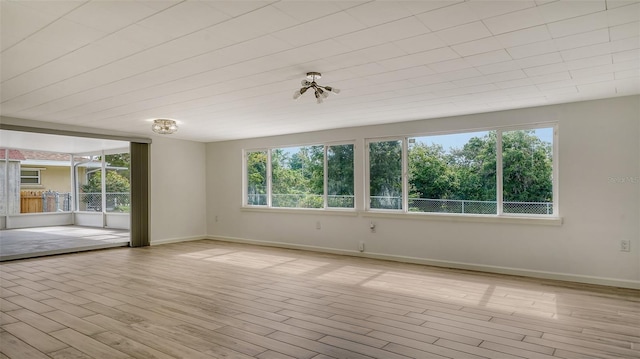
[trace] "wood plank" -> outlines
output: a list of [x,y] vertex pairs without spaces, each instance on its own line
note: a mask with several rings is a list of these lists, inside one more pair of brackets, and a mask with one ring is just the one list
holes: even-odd
[[[20,306],[17,308],[7,305],[8,306],[2,305],[3,310],[15,310],[20,309],[19,307],[21,307],[37,313],[42,313],[54,310],[54,308],[43,303],[24,296],[19,295],[17,296],[7,297],[6,300],[18,306]],[[13,308],[15,309],[7,309],[7,307]]]
[[62,330],[50,333],[53,336],[63,342],[96,359],[128,359],[130,357],[124,353],[100,342],[90,337],[71,329],[67,328]]
[[171,359],[173,357],[138,342],[125,337],[116,333],[103,331],[99,334],[93,336],[93,338],[108,346],[137,359]]
[[87,321],[77,317],[65,312],[57,310],[57,311],[48,312],[43,314],[46,317],[58,323],[64,327],[72,329],[86,335],[91,336],[102,332],[106,330],[99,326],[93,324]]
[[26,343],[44,353],[47,353],[55,351],[68,347],[68,345],[58,340],[50,335],[22,322],[8,324],[3,326],[4,331],[5,330]]
[[41,315],[25,309],[21,309],[19,310],[7,312],[11,316],[44,332],[47,333],[58,330],[64,329],[66,327],[59,323],[49,319],[46,316],[47,313],[43,313],[43,315]]
[[60,299],[53,298],[42,301],[42,303],[54,308],[54,310],[60,310],[68,313],[77,317],[82,317],[91,315],[95,314],[95,312],[82,307]]
[[95,359],[88,355],[74,348],[69,347],[55,352],[49,353],[49,356],[54,359]]
[[105,316],[101,314],[97,314],[83,319],[113,332],[140,343],[143,343],[148,346],[176,358],[185,359],[211,359],[210,355],[198,351],[179,342],[164,337],[160,337]]
[[0,350],[2,354],[9,358],[14,359],[22,359],[26,358],[33,359],[46,359],[50,358],[39,350],[31,346],[26,343],[8,332],[0,332]]
[[245,340],[265,348],[292,356],[299,359],[309,359],[318,353],[297,346],[275,340],[269,337],[261,336],[235,328],[226,326],[215,331],[238,339]]

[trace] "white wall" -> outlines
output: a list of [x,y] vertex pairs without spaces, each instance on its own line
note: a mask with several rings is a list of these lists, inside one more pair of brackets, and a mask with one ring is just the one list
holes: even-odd
[[150,215],[150,241],[152,245],[168,242],[204,238],[206,234],[206,216],[205,153],[205,144],[198,142],[179,140],[158,136],[153,138],[151,146],[151,192]]
[[[323,250],[357,254],[357,242],[363,240],[366,244],[365,255],[449,266],[640,288],[640,96],[619,98],[457,117],[315,132],[274,137],[206,144],[207,234],[212,238],[255,241],[293,247],[311,246]],[[559,166],[560,214],[565,222],[559,226],[534,224],[458,221],[429,218],[415,220],[392,218],[370,218],[360,213],[356,216],[345,216],[312,212],[260,212],[241,210],[242,178],[242,149],[317,143],[344,140],[356,140],[356,169],[358,200],[362,201],[364,139],[381,136],[414,134],[542,122],[557,121],[559,125]],[[619,252],[620,239],[631,239],[631,252]],[[376,233],[369,232],[369,223],[373,219],[377,225]],[[177,163],[173,172],[180,172],[184,165]],[[152,192],[156,202],[159,195],[159,189]],[[316,230],[316,221],[321,221],[322,229]]]

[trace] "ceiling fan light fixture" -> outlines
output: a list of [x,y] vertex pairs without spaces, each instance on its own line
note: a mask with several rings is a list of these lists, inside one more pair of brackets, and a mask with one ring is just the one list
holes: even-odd
[[299,90],[294,93],[293,98],[297,99],[309,89],[314,89],[314,94],[318,104],[322,103],[324,98],[328,98],[329,92],[337,94],[341,91],[330,86],[322,86],[318,85],[316,81],[322,77],[321,73],[317,72],[308,72],[306,75],[306,79],[302,80],[301,83],[303,87]]

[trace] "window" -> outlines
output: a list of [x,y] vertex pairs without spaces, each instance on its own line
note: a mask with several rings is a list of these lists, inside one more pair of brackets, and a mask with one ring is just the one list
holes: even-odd
[[274,149],[271,152],[272,188],[271,199],[272,207],[307,208],[323,208],[324,176],[324,161],[323,146],[307,146],[305,147],[294,147]]
[[369,142],[369,206],[373,209],[402,209],[402,194],[403,190],[402,169],[402,140],[393,140],[389,141]]
[[253,152],[247,152],[245,160],[247,171],[247,205],[263,206],[267,206],[267,151],[257,151]]
[[[86,158],[81,162],[76,165],[76,175],[84,180],[78,182],[79,197],[78,206],[78,210],[83,211],[114,212],[129,213],[131,209],[130,176],[130,168],[131,160],[130,153],[126,152],[116,152],[118,153],[106,154],[103,156],[94,156]],[[102,170],[103,166],[106,170],[103,179]]]
[[21,178],[20,178],[22,186],[23,185],[41,185],[40,170],[38,169],[22,169],[21,168],[20,173]]
[[368,178],[369,188],[368,199],[369,209],[400,210],[404,212],[517,215],[552,215],[558,213],[554,208],[554,179],[553,175],[554,127],[511,129],[403,138],[395,140],[368,141]]
[[553,128],[543,128],[534,130],[528,130],[506,131],[502,133],[502,165],[503,213],[535,214],[548,215],[553,214]]
[[254,150],[245,152],[245,200],[244,204],[248,206],[260,206],[280,208],[354,208],[354,144],[337,144],[335,145],[318,145],[277,148],[265,150]]
[[326,146],[327,178],[327,207],[340,208],[354,208],[354,148],[353,144],[345,144],[341,145]]
[[409,210],[417,212],[496,214],[496,157],[495,153],[496,139],[496,131],[486,132],[478,132],[409,138],[408,153],[409,172],[408,174]]

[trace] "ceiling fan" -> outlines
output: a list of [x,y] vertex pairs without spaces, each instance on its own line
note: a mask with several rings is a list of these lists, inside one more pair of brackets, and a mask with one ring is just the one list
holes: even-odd
[[331,92],[336,94],[341,93],[339,89],[328,86],[320,86],[315,81],[321,78],[321,73],[317,72],[309,72],[306,74],[306,78],[301,83],[303,87],[296,91],[293,96],[293,99],[297,99],[309,89],[313,89],[318,104],[322,103],[324,99],[328,97],[328,93]]

